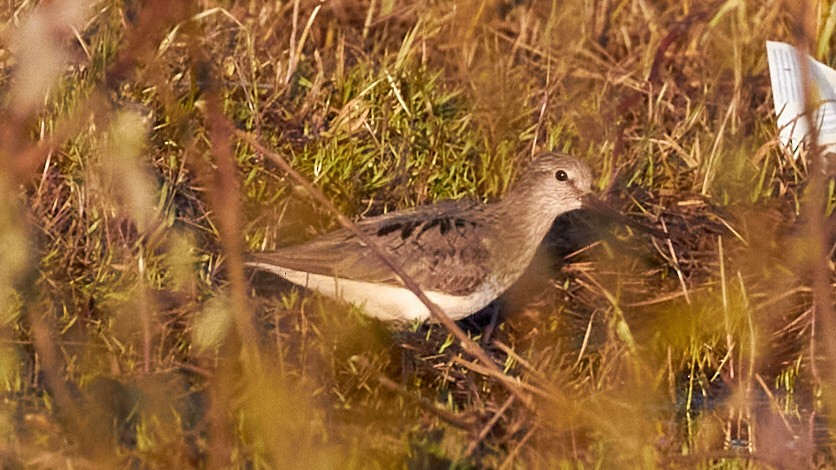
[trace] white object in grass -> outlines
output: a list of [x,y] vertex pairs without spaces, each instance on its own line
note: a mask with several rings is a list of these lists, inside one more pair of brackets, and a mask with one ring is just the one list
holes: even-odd
[[781,142],[798,156],[798,150],[809,134],[811,123],[818,131],[818,144],[825,147],[825,151],[836,152],[836,70],[829,67],[807,56],[812,96],[816,104],[808,120],[803,117],[805,107],[801,61],[802,54],[793,45],[767,40],[766,47],[774,103]]

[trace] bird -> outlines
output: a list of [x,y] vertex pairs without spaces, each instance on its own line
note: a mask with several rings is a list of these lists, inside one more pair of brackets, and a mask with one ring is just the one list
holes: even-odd
[[[592,168],[573,156],[557,152],[543,152],[534,157],[520,174],[503,199],[489,204],[469,199],[446,200],[363,219],[356,224],[367,235],[417,283],[429,299],[437,305],[453,320],[463,319],[483,309],[507,290],[525,271],[555,219],[566,212],[582,208],[592,191]],[[356,305],[367,315],[384,321],[397,322],[425,321],[431,316],[428,308],[372,250],[347,229],[339,229],[304,243],[281,248],[276,251],[251,253],[245,264],[250,268],[275,274],[295,284],[327,296]]]

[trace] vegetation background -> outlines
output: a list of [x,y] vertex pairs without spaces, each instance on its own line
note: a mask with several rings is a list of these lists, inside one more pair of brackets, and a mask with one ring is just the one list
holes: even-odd
[[[797,160],[778,144],[764,46],[766,39],[795,43],[826,64],[835,65],[836,5],[829,1],[463,0],[198,1],[68,0],[0,3],[0,107],[0,390],[0,464],[3,468],[180,467],[315,468],[327,467],[490,468],[761,468],[832,467],[835,334],[832,315],[834,187],[812,149]],[[273,164],[281,157],[351,218],[453,197],[499,198],[520,166],[538,149],[561,149],[587,161],[597,171],[597,187],[620,213],[669,233],[670,239],[651,237],[593,212],[562,217],[528,275],[490,312],[459,324],[491,360],[488,365],[462,347],[458,337],[439,324],[393,327],[366,318],[357,310],[243,271],[243,253],[299,242],[337,227],[336,218],[316,202],[316,194]]]

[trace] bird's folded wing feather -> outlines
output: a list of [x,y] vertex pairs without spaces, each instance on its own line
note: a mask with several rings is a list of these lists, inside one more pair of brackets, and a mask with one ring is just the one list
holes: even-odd
[[[359,227],[366,233],[424,289],[442,291],[454,294],[469,294],[487,277],[489,253],[484,241],[488,227],[478,204],[465,201],[449,201],[406,211],[401,211],[360,222]],[[310,273],[332,275],[344,278],[399,286],[404,284],[376,254],[348,230],[339,230],[309,242],[268,253],[257,253],[251,256],[251,262],[267,264]]]

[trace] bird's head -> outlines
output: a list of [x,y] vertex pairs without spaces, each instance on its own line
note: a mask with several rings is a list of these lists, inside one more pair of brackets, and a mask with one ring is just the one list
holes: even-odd
[[522,195],[528,200],[527,202],[547,211],[550,216],[556,217],[563,213],[578,209],[584,206],[584,200],[592,191],[593,176],[589,166],[576,158],[565,154],[554,152],[546,152],[538,155],[521,174],[512,191],[517,195]]

